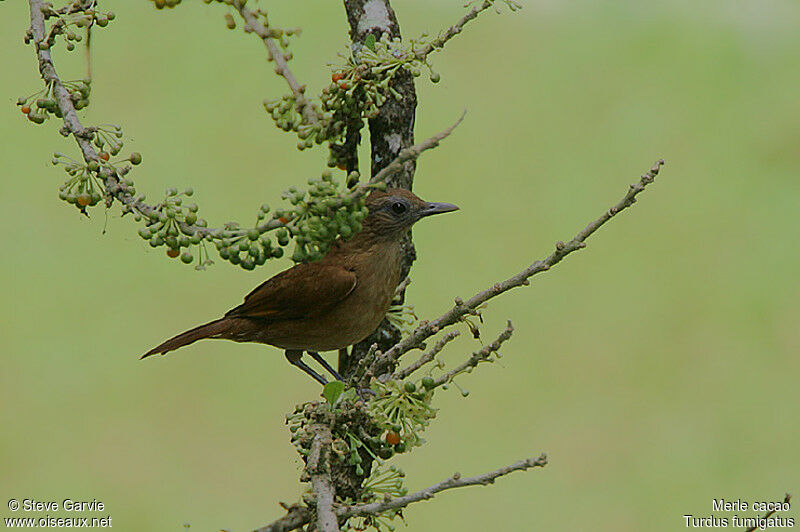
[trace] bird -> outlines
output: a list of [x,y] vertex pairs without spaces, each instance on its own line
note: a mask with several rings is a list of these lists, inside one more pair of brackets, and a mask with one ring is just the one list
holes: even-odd
[[388,311],[396,289],[401,280],[402,240],[416,222],[431,215],[456,211],[460,207],[449,203],[426,202],[406,189],[390,188],[383,191],[374,189],[364,200],[369,212],[363,221],[362,230],[347,240],[340,238],[334,241],[326,255],[317,261],[298,264],[275,275],[251,291],[240,305],[230,310],[220,318],[191,329],[171,338],[144,354],[141,358],[167,353],[202,339],[225,339],[237,342],[252,342],[270,345],[285,350],[285,359],[324,386],[328,380],[301,360],[306,352],[336,380],[342,380],[341,375],[320,356],[319,352],[344,349],[364,339],[377,328]]

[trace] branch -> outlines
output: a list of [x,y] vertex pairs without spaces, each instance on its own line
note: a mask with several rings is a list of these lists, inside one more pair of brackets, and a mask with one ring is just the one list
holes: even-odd
[[319,423],[312,428],[315,433],[312,443],[306,469],[309,474],[313,491],[316,497],[317,528],[319,532],[339,532],[338,521],[333,509],[335,488],[332,481],[328,464],[330,456],[330,446],[332,439],[330,427]]
[[386,501],[353,506],[345,506],[336,511],[339,518],[346,518],[361,515],[376,515],[385,511],[403,508],[413,503],[430,499],[436,494],[445,490],[474,485],[490,485],[498,478],[516,471],[523,471],[537,467],[544,467],[547,463],[547,456],[543,454],[536,458],[529,458],[487,473],[471,477],[462,478],[458,472],[447,479],[420,491],[411,494]]
[[424,141],[401,150],[392,162],[373,175],[369,182],[374,183],[386,182],[389,177],[402,170],[405,163],[411,161],[415,160],[425,151],[436,147],[460,125],[466,114],[465,110],[457,121],[448,128]]
[[[763,517],[757,518],[757,520],[759,523],[767,519],[774,514],[778,510],[774,509],[766,513]],[[789,504],[792,497],[790,493],[785,493],[784,504]],[[759,525],[755,525],[748,528],[747,527],[746,532],[754,532],[761,527]]]
[[438,353],[450,342],[460,335],[460,331],[454,330],[448,332],[441,338],[438,341],[433,348],[421,355],[418,360],[406,367],[394,373],[391,379],[398,380],[403,380],[424,365],[434,360]]
[[462,17],[457,23],[450,27],[429,43],[414,52],[417,58],[423,60],[432,52],[442,48],[452,38],[461,33],[465,25],[472,20],[478,17],[481,13],[494,5],[495,0],[485,0],[479,5],[475,6]]
[[311,513],[308,508],[299,505],[295,505],[288,508],[288,513],[283,517],[267,525],[256,530],[255,532],[286,532],[298,529],[311,521]]
[[451,381],[457,375],[465,371],[469,371],[480,363],[489,360],[492,354],[497,352],[505,341],[511,338],[514,329],[510,321],[508,321],[505,330],[492,342],[473,354],[469,359],[455,368],[440,376],[434,379],[434,388]]
[[233,2],[233,6],[245,21],[245,32],[253,32],[262,40],[269,53],[269,59],[275,62],[275,72],[284,78],[292,93],[304,119],[307,124],[316,124],[319,120],[318,115],[311,104],[304,96],[305,86],[299,83],[289,68],[283,52],[274,39],[274,31],[260,22],[257,13],[247,8],[245,2]]
[[547,271],[570,254],[586,247],[585,241],[603,225],[616,215],[636,203],[636,196],[642,192],[648,184],[653,182],[664,162],[663,159],[656,162],[649,171],[642,175],[638,183],[632,184],[623,198],[601,216],[590,223],[571,240],[566,243],[560,241],[556,243],[556,250],[546,258],[536,261],[522,271],[503,281],[495,284],[489,288],[474,295],[466,302],[457,297],[455,306],[433,321],[424,321],[409,335],[377,358],[372,368],[372,373],[379,375],[387,368],[391,368],[404,353],[421,345],[423,341],[435,334],[445,327],[455,324],[465,315],[475,313],[478,308],[489,300],[514,288],[528,285],[531,277],[539,273]]

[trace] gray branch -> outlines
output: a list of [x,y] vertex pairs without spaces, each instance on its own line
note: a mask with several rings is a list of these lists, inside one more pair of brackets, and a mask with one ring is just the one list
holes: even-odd
[[456,376],[465,371],[469,371],[480,363],[489,360],[493,353],[497,353],[504,342],[511,338],[514,328],[509,320],[505,329],[494,341],[475,352],[463,363],[453,369],[434,379],[434,388],[451,381]]
[[275,72],[284,78],[292,93],[303,118],[307,124],[313,124],[319,121],[318,115],[311,104],[304,96],[305,87],[298,82],[289,68],[283,52],[275,41],[273,30],[261,23],[255,12],[247,8],[245,2],[234,2],[233,6],[245,21],[245,31],[255,33],[263,42],[269,53],[269,59],[275,62]]
[[310,477],[312,488],[316,498],[317,528],[319,532],[339,532],[338,520],[333,510],[335,491],[329,470],[330,446],[333,438],[329,427],[322,424],[313,425],[311,430],[315,434],[312,442],[306,469]]
[[646,186],[653,182],[664,162],[663,159],[658,161],[642,176],[638,182],[631,185],[623,198],[599,217],[590,223],[571,240],[566,243],[558,241],[554,252],[546,258],[536,261],[522,271],[503,281],[496,283],[489,288],[476,294],[465,302],[457,297],[455,306],[433,321],[424,321],[409,335],[376,358],[371,369],[371,374],[380,375],[384,369],[393,367],[401,355],[412,349],[417,348],[427,339],[441,330],[458,322],[466,315],[476,313],[478,308],[489,300],[514,288],[528,285],[531,277],[539,273],[547,271],[573,252],[586,247],[585,241],[602,226],[616,215],[634,204],[638,195],[645,190]]
[[451,39],[457,35],[460,34],[466,24],[478,17],[481,13],[494,5],[495,0],[485,0],[478,5],[472,7],[458,22],[447,29],[443,32],[435,39],[428,44],[415,51],[417,58],[423,60],[432,52],[442,48]]
[[[471,477],[463,477],[458,473],[442,481],[414,493],[380,502],[359,505],[341,506],[334,511],[340,521],[354,516],[377,515],[386,511],[400,509],[416,502],[429,500],[442,491],[468,486],[493,484],[498,478],[505,476],[516,471],[524,471],[534,468],[540,468],[547,465],[548,461],[546,454],[542,454],[538,457],[525,459],[493,471]],[[311,521],[311,512],[302,512],[296,507],[292,507],[287,515],[276,521],[257,530],[256,532],[284,532],[300,528]]]
[[401,380],[406,378],[426,364],[434,360],[437,355],[441,352],[446,345],[460,335],[460,331],[452,330],[443,335],[431,349],[425,352],[414,362],[408,366],[394,373],[392,379],[397,380]]
[[283,517],[254,531],[257,532],[288,532],[302,527],[311,521],[312,517],[312,512],[307,508],[299,505],[295,505],[288,508],[288,513]]
[[371,177],[369,183],[389,182],[392,176],[401,172],[407,162],[414,161],[425,151],[436,147],[460,125],[466,114],[465,110],[457,121],[452,125],[438,134],[431,137],[422,142],[402,149],[392,161]]
[[376,515],[388,510],[403,508],[413,503],[431,499],[436,494],[443,491],[456,488],[475,485],[490,485],[498,478],[516,471],[524,471],[532,468],[543,467],[547,464],[547,456],[543,454],[536,458],[528,458],[490,472],[471,477],[461,477],[458,472],[451,477],[427,488],[411,494],[386,501],[360,505],[343,507],[336,511],[340,518],[345,518],[360,515]]

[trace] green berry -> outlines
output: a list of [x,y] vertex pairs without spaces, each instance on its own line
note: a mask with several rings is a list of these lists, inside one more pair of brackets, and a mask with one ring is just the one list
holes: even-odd
[[193,260],[193,256],[191,252],[187,251],[181,254],[181,261],[186,264],[190,264]]
[[380,458],[385,460],[390,458],[392,457],[394,453],[394,449],[390,447],[381,447],[378,451],[377,453]]
[[422,379],[422,384],[425,388],[430,390],[434,387],[435,383],[433,378],[428,376],[427,376]]
[[135,152],[130,155],[129,159],[130,161],[133,165],[137,165],[141,163],[142,161],[142,157],[140,153],[139,152]]
[[404,388],[407,393],[414,393],[416,390],[416,385],[412,382],[407,382],[404,384]]

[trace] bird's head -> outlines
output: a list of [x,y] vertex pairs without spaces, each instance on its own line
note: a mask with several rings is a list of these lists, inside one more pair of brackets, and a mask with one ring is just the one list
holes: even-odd
[[406,233],[414,223],[427,216],[454,211],[459,209],[456,205],[445,203],[426,202],[408,190],[392,188],[385,191],[373,191],[366,199],[366,204],[369,210],[369,215],[365,221],[365,227],[380,235],[391,237],[399,237]]

